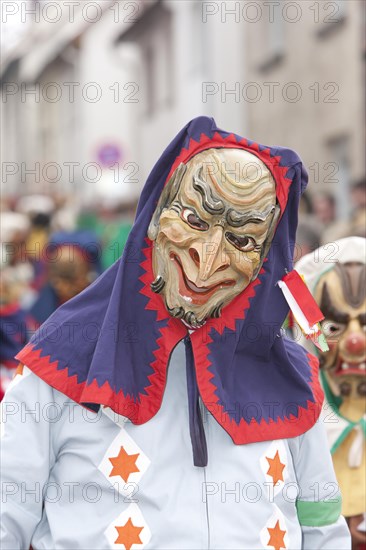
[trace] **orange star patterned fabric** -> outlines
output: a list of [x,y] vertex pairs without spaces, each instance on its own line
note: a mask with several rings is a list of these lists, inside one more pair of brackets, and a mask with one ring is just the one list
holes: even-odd
[[121,476],[123,480],[127,483],[129,477],[132,473],[141,471],[136,465],[136,461],[139,456],[139,453],[129,455],[125,450],[123,446],[121,446],[119,454],[115,457],[109,458],[109,460],[112,464],[113,468],[109,476]]
[[286,533],[286,531],[280,529],[279,520],[278,520],[274,528],[267,528],[268,531],[270,536],[267,546],[271,546],[276,550],[286,549],[286,546],[284,542],[284,537]]
[[273,458],[266,457],[267,462],[268,460],[269,468],[267,474],[272,477],[273,483],[275,485],[276,485],[278,481],[284,481],[283,476],[283,471],[285,467],[285,464],[281,463],[278,450]]
[[143,529],[143,527],[138,527],[133,524],[131,518],[129,518],[125,525],[119,527],[115,526],[118,532],[118,536],[114,544],[123,544],[126,550],[131,550],[132,545],[138,544],[141,545],[142,543],[141,539],[139,535]]

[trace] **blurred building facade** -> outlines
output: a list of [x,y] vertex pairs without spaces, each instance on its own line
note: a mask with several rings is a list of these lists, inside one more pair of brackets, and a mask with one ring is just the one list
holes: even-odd
[[[23,39],[2,63],[2,94],[3,134],[8,137],[2,143],[2,157],[5,163],[2,181],[4,194],[39,192],[73,192],[88,198],[105,193],[112,200],[127,199],[131,195],[137,197],[147,175],[159,154],[180,127],[190,119],[201,114],[219,115],[239,131],[244,112],[218,101],[214,112],[202,98],[202,87],[205,81],[226,77],[233,78],[244,74],[241,62],[242,35],[238,25],[223,25],[216,21],[206,27],[202,22],[202,3],[193,1],[181,2],[152,0],[132,2],[99,1],[100,11],[95,9],[96,2],[75,6],[71,17],[70,10],[61,9],[56,23],[49,22],[59,14],[47,9],[47,0],[28,4],[26,16],[32,23]],[[216,32],[225,33],[224,39],[236,53],[228,64],[215,37]]]
[[2,61],[2,124],[3,194],[65,191],[91,200],[104,194],[114,201],[137,197],[155,160],[170,140],[188,120],[202,113],[216,118],[218,125],[264,143],[282,145],[297,149],[309,169],[311,190],[329,189],[336,194],[339,217],[347,217],[349,210],[349,185],[365,177],[363,159],[364,135],[364,73],[365,45],[362,39],[363,3],[356,0],[321,2],[207,2],[199,0],[167,0],[76,2],[71,12],[61,1],[59,11],[46,0],[27,3],[31,11],[26,18],[31,23],[19,43],[14,45]]
[[364,39],[365,5],[362,1],[341,1],[333,2],[305,2],[273,4],[271,14],[268,4],[259,23],[247,26],[246,41],[248,55],[247,80],[255,82],[257,86],[251,91],[258,94],[258,100],[251,103],[248,112],[248,133],[262,143],[275,143],[292,147],[300,153],[308,169],[311,190],[332,192],[336,198],[339,218],[346,218],[350,211],[349,189],[352,184],[365,178],[364,156],[365,136],[365,83],[365,44]]
[[122,81],[126,79],[122,65],[115,52],[113,34],[117,26],[107,26],[114,14],[109,9],[114,2],[105,0],[88,6],[76,3],[67,9],[61,1],[59,10],[53,10],[48,1],[32,2],[26,15],[32,22],[28,32],[16,50],[11,61],[3,65],[2,86],[3,132],[11,137],[2,141],[2,157],[6,163],[2,180],[4,191],[10,193],[24,193],[36,192],[81,194],[85,197],[93,196],[101,187],[118,189],[122,197],[121,171],[110,167],[122,161],[124,132],[120,130],[126,126],[129,113],[124,103],[113,101],[113,92],[108,88],[116,81]]

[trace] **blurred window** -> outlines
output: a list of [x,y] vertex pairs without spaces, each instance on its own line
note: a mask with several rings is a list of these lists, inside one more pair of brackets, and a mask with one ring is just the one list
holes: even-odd
[[146,71],[145,70],[146,78],[146,97],[147,113],[152,114],[156,107],[156,77],[155,73],[154,50],[152,47],[146,47],[144,51],[144,59]]
[[148,24],[145,28],[142,38],[142,55],[145,66],[146,82],[146,96],[147,114],[150,116],[162,108],[171,104],[174,84],[173,80],[172,61],[172,21],[170,11],[163,9],[159,9],[159,17],[152,15]]
[[349,198],[350,194],[351,173],[350,172],[350,145],[348,136],[341,136],[329,141],[329,152],[332,162],[336,163],[337,169],[337,174],[335,174],[336,183],[333,186],[333,191],[336,196],[337,208],[337,217],[342,220],[346,220],[349,216],[351,207]]
[[207,25],[203,24],[202,17],[202,8],[203,4],[202,0],[195,0],[191,5],[191,23],[192,33],[190,41],[191,49],[191,67],[192,73],[201,75],[205,70],[204,55],[206,48],[206,35],[205,30]]
[[262,18],[261,43],[259,65],[260,70],[265,71],[269,70],[281,62],[285,54],[286,45],[285,40],[285,31],[284,16],[280,6],[275,5],[273,10],[266,12],[266,16]]
[[273,21],[269,21],[268,26],[268,30],[267,45],[269,57],[278,57],[283,55],[285,50],[285,34],[283,14],[280,12],[275,12],[274,16]]
[[146,116],[153,116],[155,112],[170,106],[173,100],[174,78],[172,19],[171,10],[160,0],[154,0],[143,4],[140,16],[119,38],[121,43],[129,43],[137,45],[141,62],[144,96],[144,108]]

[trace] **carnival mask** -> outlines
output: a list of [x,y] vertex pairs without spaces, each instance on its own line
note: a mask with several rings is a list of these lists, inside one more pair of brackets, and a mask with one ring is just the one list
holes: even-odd
[[325,317],[322,327],[330,349],[329,353],[321,354],[320,363],[325,373],[329,385],[334,394],[338,395],[354,397],[366,395],[365,365],[366,357],[366,330],[365,264],[353,262],[351,263],[338,263],[336,267],[328,272],[320,279],[316,291],[316,298]]
[[198,154],[185,164],[179,164],[163,191],[149,227],[148,236],[154,241],[153,254],[153,268],[155,279],[152,285],[153,291],[162,295],[168,312],[174,317],[181,319],[191,328],[197,328],[203,325],[208,318],[220,316],[222,308],[242,292],[257,275],[270,246],[279,215],[279,209],[276,205],[275,182],[268,168],[254,155],[242,149],[222,149],[207,149]]

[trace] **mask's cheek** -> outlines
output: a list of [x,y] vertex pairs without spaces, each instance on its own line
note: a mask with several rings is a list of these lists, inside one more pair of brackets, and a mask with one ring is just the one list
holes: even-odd
[[160,218],[160,229],[159,234],[157,240],[159,241],[163,240],[167,240],[179,247],[184,247],[194,240],[195,236],[193,233],[193,230],[190,231],[187,225],[183,221],[178,218],[174,218],[165,216]]
[[327,339],[327,342],[329,347],[329,351],[326,353],[320,353],[320,365],[325,368],[329,368],[335,365],[338,349],[338,342]]
[[243,277],[250,282],[252,278],[254,273],[258,267],[260,262],[260,254],[256,252],[252,251],[250,252],[240,252],[239,255],[234,253],[231,257],[231,267],[236,271]]

